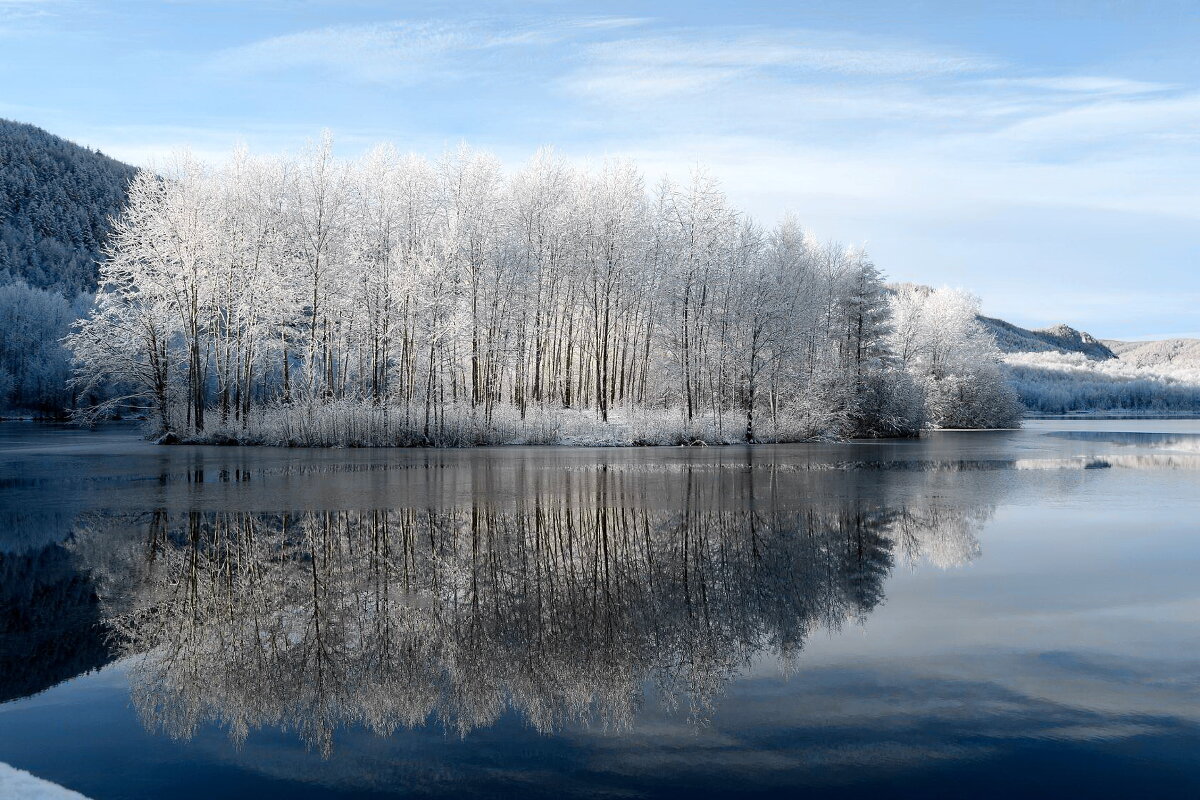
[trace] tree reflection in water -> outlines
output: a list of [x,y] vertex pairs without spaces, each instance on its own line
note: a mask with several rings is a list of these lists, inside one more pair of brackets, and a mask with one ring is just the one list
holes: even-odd
[[[820,493],[810,478],[769,476],[766,491],[741,484],[731,499],[727,476],[685,470],[671,480],[678,490],[668,503],[646,496],[644,475],[597,466],[502,500],[480,492],[470,505],[273,514],[228,511],[93,517],[77,534],[73,548],[96,582],[106,620],[130,654],[133,700],[147,726],[186,739],[204,723],[222,724],[238,742],[263,725],[295,729],[309,745],[328,754],[336,727],[360,723],[381,734],[436,722],[464,734],[513,710],[541,732],[580,722],[620,728],[630,725],[649,685],[677,711],[702,722],[725,685],[762,652],[774,653],[789,664],[813,632],[864,619],[884,598],[884,581],[897,561],[929,558],[942,566],[967,561],[979,551],[974,532],[991,508],[961,508],[930,501],[904,503]],[[782,507],[770,500],[782,492],[814,500]]]

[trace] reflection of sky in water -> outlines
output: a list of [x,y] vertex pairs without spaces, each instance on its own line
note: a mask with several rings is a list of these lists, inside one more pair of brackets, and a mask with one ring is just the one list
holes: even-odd
[[[838,631],[815,630],[784,675],[776,658],[761,654],[723,693],[703,727],[661,707],[652,686],[632,727],[617,733],[575,723],[552,735],[537,734],[512,712],[462,738],[435,726],[379,737],[353,726],[336,732],[336,746],[327,760],[305,749],[293,731],[256,730],[236,749],[221,729],[206,724],[186,743],[147,733],[128,703],[127,667],[118,664],[0,708],[0,759],[98,797],[129,796],[230,797],[311,797],[401,790],[416,795],[623,795],[783,794],[802,786],[811,794],[857,792],[886,796],[973,795],[1196,796],[1200,733],[1200,472],[1185,461],[1155,462],[1162,443],[1096,436],[1051,437],[1033,430],[1014,434],[946,434],[918,443],[809,447],[798,460],[779,453],[766,461],[803,463],[812,497],[780,501],[799,506],[821,494],[881,498],[889,503],[989,507],[977,532],[981,555],[953,567],[898,561],[886,581],[884,602]],[[191,505],[305,496],[290,453],[251,459],[253,496],[218,478],[198,485],[182,480],[105,495],[106,476],[123,477],[146,467],[93,459],[94,480],[57,493],[47,505],[128,512],[157,497]],[[0,512],[13,514],[14,500],[52,491],[55,467],[16,467],[11,446],[0,446]],[[653,464],[655,451],[601,453],[617,469],[657,469],[666,488],[686,463],[709,470],[714,454],[667,453],[667,464]],[[299,454],[329,492],[334,497],[343,478],[330,454]],[[192,466],[182,450],[165,456],[135,448],[131,458],[162,466],[178,478]],[[367,471],[380,492],[414,488],[390,470]],[[878,466],[904,460],[943,465],[941,477]],[[558,471],[585,466],[591,453],[552,454]],[[1110,469],[1084,469],[1078,465],[1093,457],[1113,460]],[[1168,433],[1198,433],[1195,423],[1174,421]],[[511,501],[503,482],[493,487],[500,503]],[[348,457],[370,464],[378,455],[354,453]],[[1033,460],[1040,468],[994,467]]]

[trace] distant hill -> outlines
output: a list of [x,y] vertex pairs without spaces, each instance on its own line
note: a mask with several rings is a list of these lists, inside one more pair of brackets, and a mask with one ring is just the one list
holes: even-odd
[[110,220],[122,211],[135,168],[26,124],[0,119],[0,415],[56,414],[75,401],[66,383],[70,373],[70,355],[60,343],[75,319],[86,312],[91,293],[96,288],[101,250],[108,236]]
[[33,287],[53,290],[67,297],[95,289],[100,250],[107,237],[110,218],[116,216],[124,206],[128,184],[136,171],[134,167],[73,143],[31,125],[0,119],[0,284],[22,281]]
[[1063,324],[1043,329],[1026,329],[1000,319],[980,316],[979,320],[993,335],[1001,351],[1007,353],[1041,353],[1046,352],[1069,353],[1081,353],[1089,358],[1097,360],[1109,360],[1119,357],[1109,347],[1086,332],[1082,332]]
[[1179,339],[1145,342],[1100,341],[1065,325],[1031,331],[997,319],[980,318],[994,334],[1003,352],[1007,379],[1029,411],[1044,413],[1113,412],[1144,414],[1192,414],[1200,412],[1200,340]]
[[1149,342],[1126,342],[1099,339],[1063,324],[1043,329],[1026,329],[1003,320],[980,316],[979,321],[991,332],[1004,356],[1004,368],[1007,379],[1029,412],[1053,414],[1089,412],[1113,412],[1143,414],[1192,414],[1200,412],[1200,340],[1178,339]]
[[1200,370],[1200,339],[1175,338],[1155,341],[1140,341],[1128,342],[1116,340],[1104,340],[1104,344],[1123,361],[1137,367],[1160,369],[1166,368],[1171,369]]

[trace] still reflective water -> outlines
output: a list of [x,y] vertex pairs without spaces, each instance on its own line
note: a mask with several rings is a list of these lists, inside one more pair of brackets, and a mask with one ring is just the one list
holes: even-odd
[[1196,796],[1200,781],[1200,422],[1030,422],[1024,431],[937,433],[917,441],[719,448],[407,450],[298,450],[151,446],[126,427],[89,432],[19,423],[0,426],[0,760],[96,798],[492,796],[1057,796]]

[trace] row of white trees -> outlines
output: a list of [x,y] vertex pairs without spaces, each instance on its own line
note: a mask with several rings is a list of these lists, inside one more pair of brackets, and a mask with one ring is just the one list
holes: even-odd
[[382,422],[350,443],[464,443],[513,439],[528,422],[566,413],[610,429],[650,413],[675,419],[669,438],[776,440],[825,435],[883,435],[911,432],[923,425],[928,392],[896,356],[888,289],[865,252],[817,242],[790,219],[767,231],[730,207],[715,181],[699,170],[683,185],[664,180],[650,192],[633,164],[613,160],[594,170],[579,170],[550,152],[540,152],[522,170],[508,176],[494,157],[462,147],[433,162],[383,146],[353,163],[333,158],[328,138],[296,158],[255,158],[242,151],[217,168],[184,156],[165,177],[143,171],[132,184],[128,208],[115,225],[93,314],[68,339],[78,365],[77,387],[84,395],[108,384],[124,387],[90,410],[99,415],[124,405],[144,408],[164,431],[270,439],[263,414],[311,420],[333,408],[350,409],[341,427],[350,428],[356,417]]

